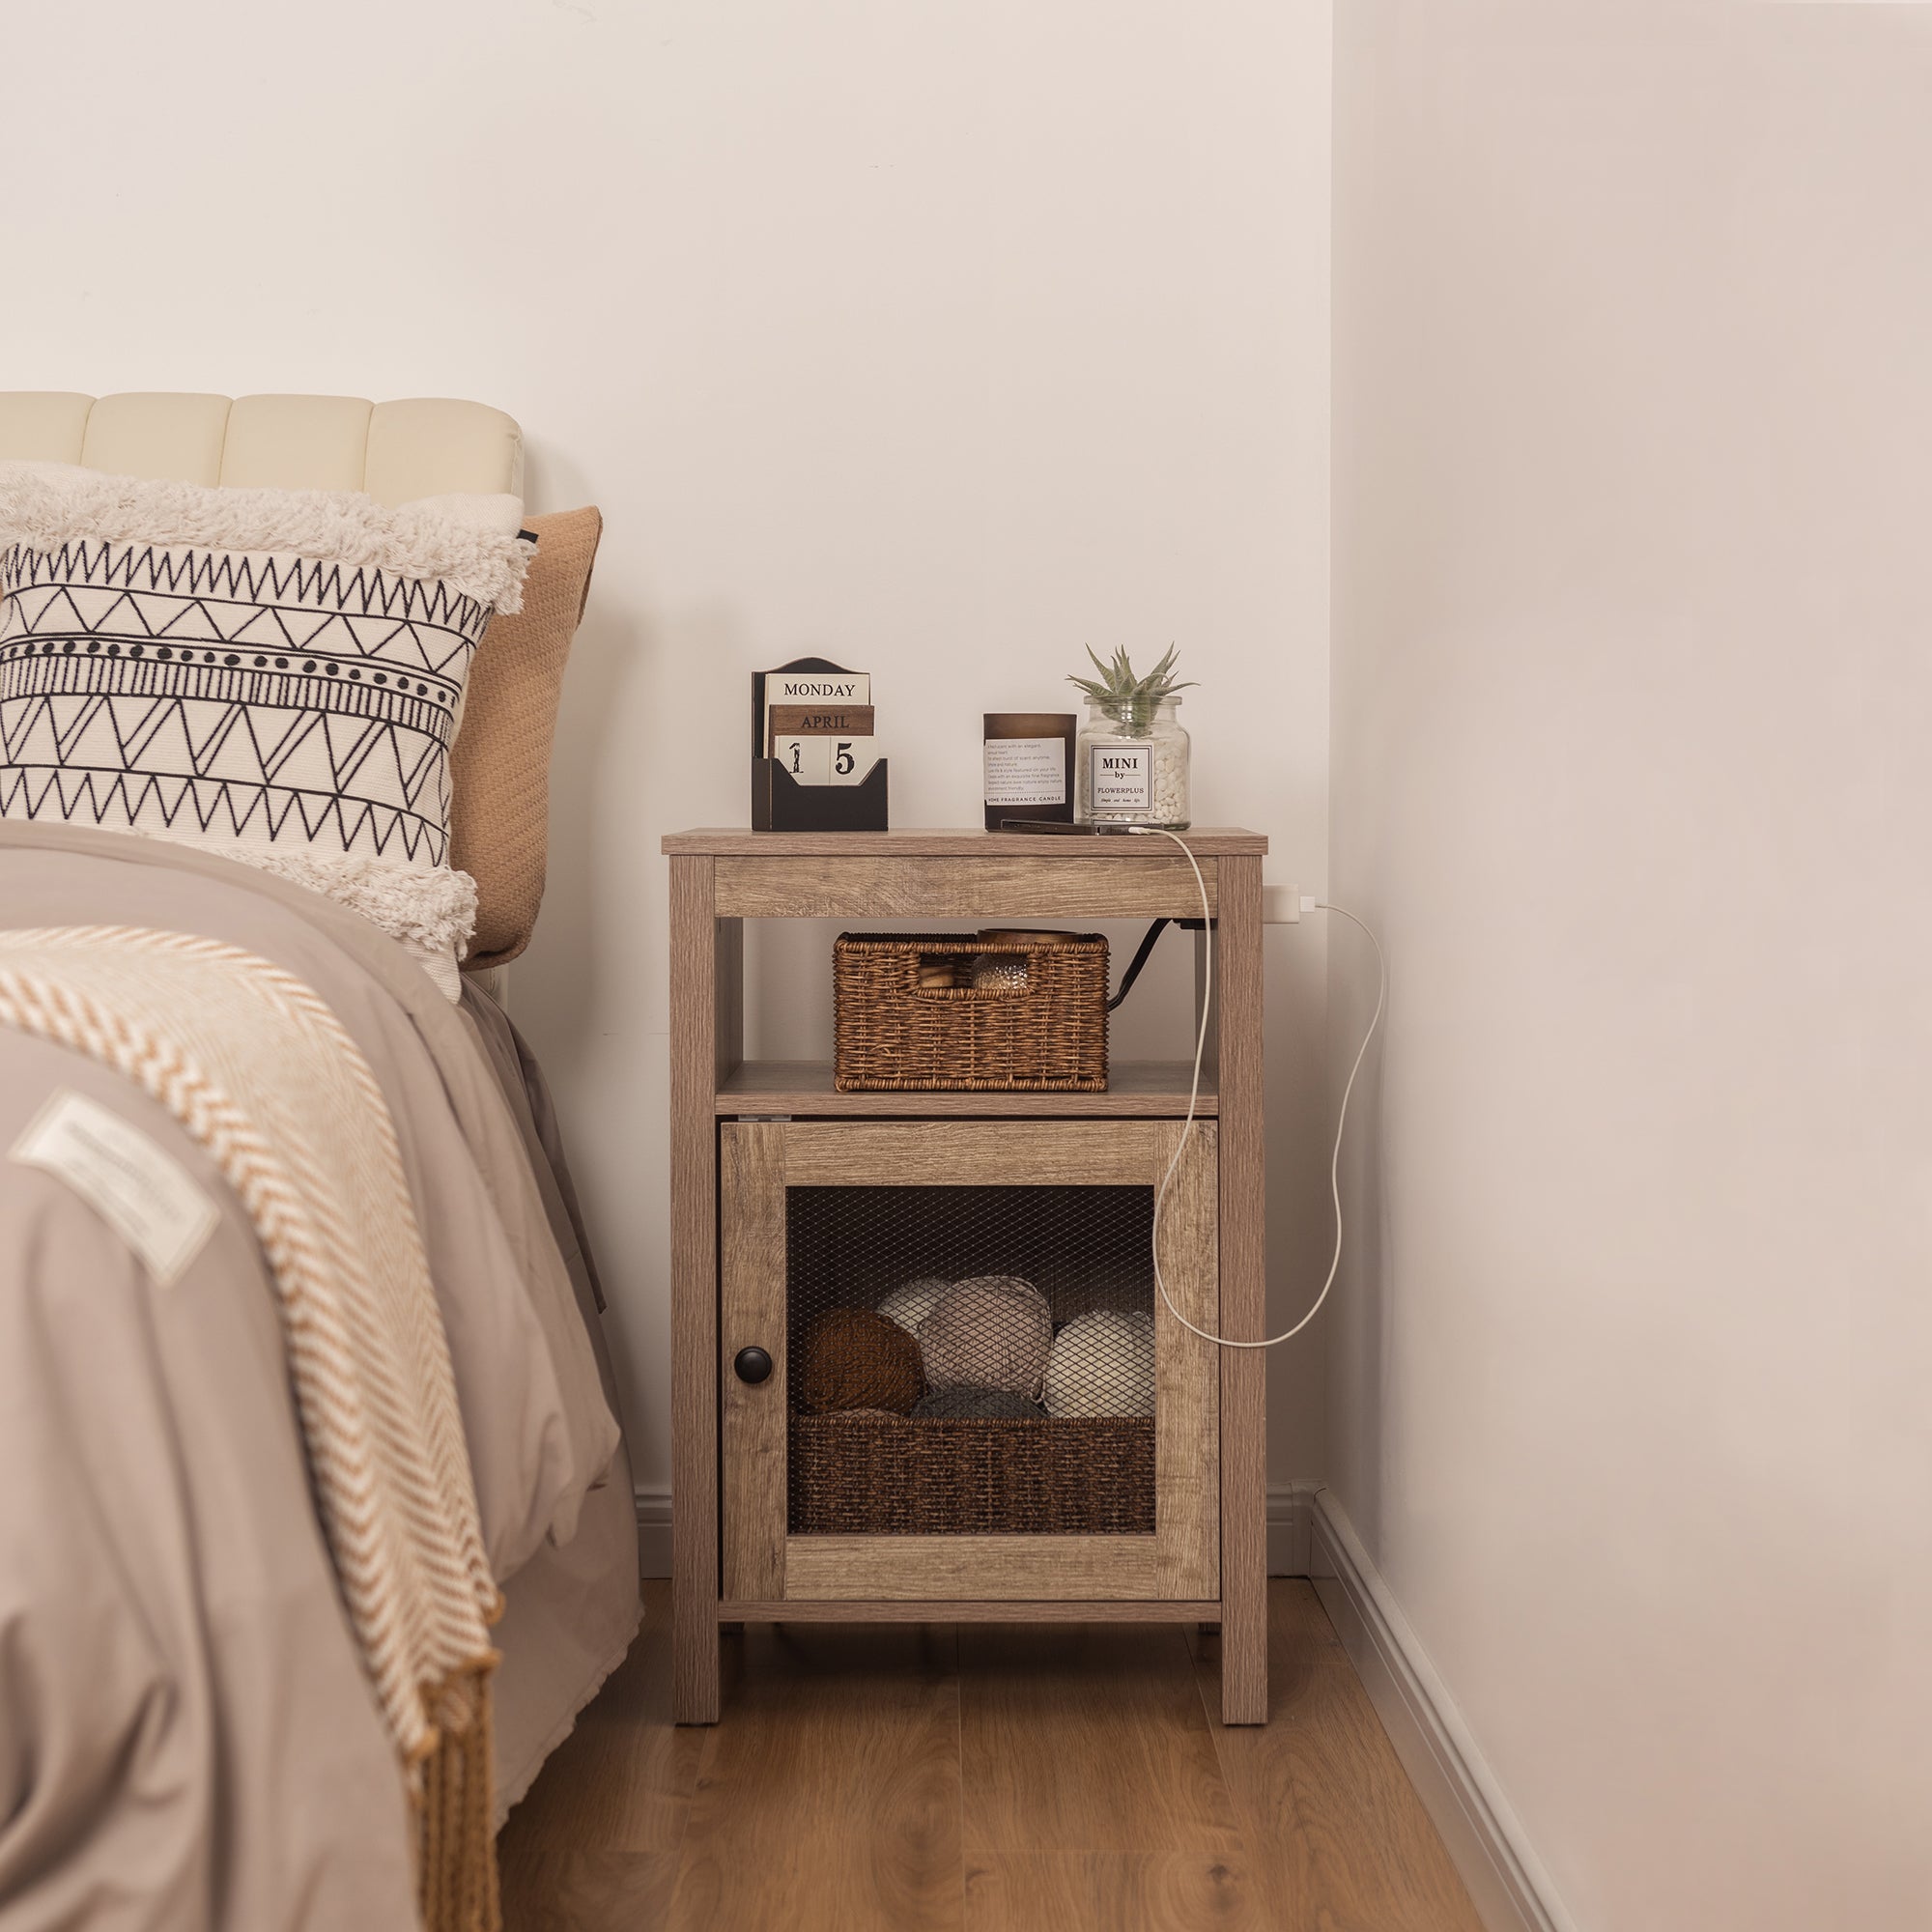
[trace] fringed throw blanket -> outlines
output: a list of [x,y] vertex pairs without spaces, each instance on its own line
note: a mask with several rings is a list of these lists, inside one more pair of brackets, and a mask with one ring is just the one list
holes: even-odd
[[489,1682],[497,1658],[487,1632],[501,1604],[486,1561],[450,1361],[390,1119],[376,1078],[349,1035],[312,990],[289,973],[233,946],[170,932],[100,926],[0,931],[0,1023],[44,1037],[121,1070],[159,1102],[209,1151],[252,1220],[276,1283],[291,1376],[324,1529],[358,1645],[419,1811],[422,1915],[429,1932],[494,1932],[497,1922],[492,1820]]

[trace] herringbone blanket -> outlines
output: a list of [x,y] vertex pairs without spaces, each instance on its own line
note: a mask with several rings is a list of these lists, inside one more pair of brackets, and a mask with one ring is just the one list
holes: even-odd
[[450,1359],[388,1111],[374,1076],[353,1039],[314,992],[295,976],[234,946],[155,929],[74,926],[0,932],[0,1022],[76,1049],[135,1080],[208,1150],[253,1221],[277,1290],[290,1372],[322,1522],[365,1667],[420,1806],[424,1919],[435,1932],[469,1932],[496,1923],[491,1832],[488,1677],[497,1660],[487,1632],[500,1605],[481,1533]]

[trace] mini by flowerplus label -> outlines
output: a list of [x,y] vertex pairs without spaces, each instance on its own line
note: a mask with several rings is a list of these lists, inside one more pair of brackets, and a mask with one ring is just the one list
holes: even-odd
[[44,1105],[11,1151],[14,1160],[54,1175],[96,1209],[140,1257],[160,1287],[171,1287],[201,1248],[220,1217],[215,1203],[184,1167],[141,1130],[103,1104],[63,1088]]
[[1090,748],[1090,798],[1094,810],[1151,810],[1152,802],[1153,761],[1151,744],[1134,745],[1094,745]]
[[983,740],[984,803],[993,806],[1045,806],[1065,804],[1065,740],[1057,735],[1052,737]]

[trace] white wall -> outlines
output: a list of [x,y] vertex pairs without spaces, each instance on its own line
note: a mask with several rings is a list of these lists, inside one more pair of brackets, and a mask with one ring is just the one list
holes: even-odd
[[[1333,1487],[1458,1701],[1575,1918],[1588,1932],[1904,1932],[1932,1923],[1932,1072],[1927,749],[1932,724],[1932,12],[1907,8],[1419,7],[1353,0],[1337,10],[1334,894],[1381,923],[1395,970],[1372,1162],[1355,1163],[1358,1256],[1337,1314],[1331,1403]],[[1335,944],[1337,1050],[1357,1023],[1359,977]]]
[[[533,506],[603,505],[608,533],[561,726],[552,895],[513,1000],[556,1083],[613,1306],[641,1484],[668,1481],[664,831],[745,820],[747,674],[810,650],[871,669],[893,755],[897,824],[977,823],[980,712],[1061,704],[1083,642],[1184,652],[1201,819],[1251,822],[1276,838],[1275,878],[1320,884],[1326,851],[1327,10],[1324,0],[1220,0],[1209,20],[1182,0],[635,0],[632,5],[344,0],[300,9],[185,0],[160,14],[127,0],[100,8],[13,8],[7,25],[7,225],[0,386],[459,394],[506,408],[526,427]],[[1275,1269],[1286,1308],[1320,1254],[1320,939],[1306,927],[1272,940]],[[785,962],[759,952],[766,1050],[827,1051],[829,1010],[820,934],[799,995]],[[1306,1351],[1274,1379],[1277,1474],[1307,1474],[1321,1435],[1319,1365]],[[1182,1049],[1182,948],[1126,1033]]]

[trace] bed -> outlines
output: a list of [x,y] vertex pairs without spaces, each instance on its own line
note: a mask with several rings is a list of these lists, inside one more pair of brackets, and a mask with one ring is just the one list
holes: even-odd
[[[0,1932],[133,1928],[403,1928],[420,1922],[421,1802],[397,1755],[351,1622],[356,1592],[318,1517],[328,1487],[310,1455],[282,1259],[265,1250],[262,1212],[228,1156],[184,1127],[180,1104],[48,1023],[41,1028],[0,1023]],[[473,974],[451,1001],[395,937],[300,882],[203,850],[76,823],[0,823],[0,951],[17,934],[164,934],[313,995],[380,1093],[445,1349],[483,1552],[500,1597],[484,1748],[494,1829],[630,1645],[639,1617],[634,1505],[594,1272],[542,1074],[501,1005]],[[325,398],[0,395],[0,457],[227,487],[363,492],[389,505],[457,492],[521,494],[521,439],[511,418],[472,404]],[[154,1150],[206,1226],[173,1273],[51,1166],[24,1156],[54,1104],[106,1110]],[[463,1922],[490,1923],[495,1900],[477,1898]]]

